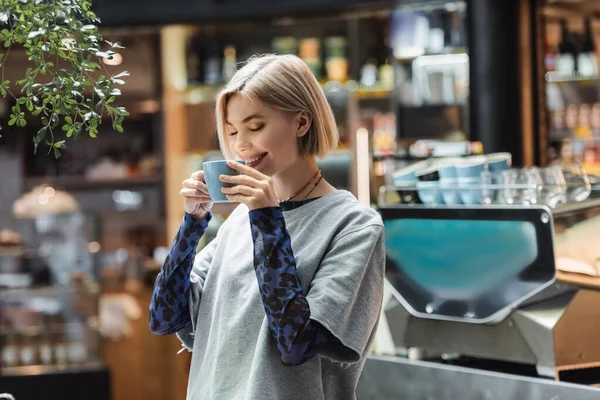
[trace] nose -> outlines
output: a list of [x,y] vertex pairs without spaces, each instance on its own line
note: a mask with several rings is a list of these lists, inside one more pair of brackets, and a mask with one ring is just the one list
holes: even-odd
[[246,152],[250,150],[252,147],[251,143],[248,140],[248,136],[240,132],[239,132],[233,137],[235,138],[235,142],[233,144],[234,149],[236,153],[241,155]]

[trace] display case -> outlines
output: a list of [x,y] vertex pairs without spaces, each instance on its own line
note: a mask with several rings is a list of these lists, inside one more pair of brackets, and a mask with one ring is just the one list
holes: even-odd
[[29,218],[18,218],[5,214],[0,217],[0,335],[2,367],[1,374],[5,377],[35,376],[59,373],[73,373],[102,369],[102,342],[99,332],[98,309],[100,290],[96,259],[101,246],[97,243],[98,222],[93,216],[79,213],[41,215]]

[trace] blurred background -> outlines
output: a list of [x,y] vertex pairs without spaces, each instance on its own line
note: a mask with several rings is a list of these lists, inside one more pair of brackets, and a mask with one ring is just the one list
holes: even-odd
[[[599,74],[600,2],[596,0],[444,0],[289,0],[276,2],[264,0],[93,0],[104,38],[126,47],[112,60],[104,60],[110,72],[130,71],[118,103],[130,111],[121,134],[102,124],[97,140],[87,137],[69,145],[60,159],[34,152],[31,138],[41,126],[32,119],[25,128],[5,127],[0,142],[0,256],[2,379],[15,393],[33,385],[42,388],[71,387],[60,399],[183,399],[186,391],[190,354],[177,354],[181,345],[175,337],[154,337],[148,330],[148,309],[153,283],[181,221],[183,210],[179,192],[182,182],[206,160],[221,159],[214,126],[214,96],[233,74],[237,64],[258,53],[298,54],[308,65],[321,84],[335,115],[341,139],[339,148],[319,162],[325,177],[338,188],[350,190],[366,205],[377,207],[382,187],[394,184],[394,176],[416,163],[444,157],[466,157],[502,152],[511,154],[512,165],[520,168],[576,165],[583,168],[592,187],[600,174],[600,78]],[[234,206],[220,204],[200,247],[210,240]],[[27,61],[23,53],[15,49],[6,79],[20,80]],[[10,97],[0,99],[0,118],[6,119],[12,106]]]

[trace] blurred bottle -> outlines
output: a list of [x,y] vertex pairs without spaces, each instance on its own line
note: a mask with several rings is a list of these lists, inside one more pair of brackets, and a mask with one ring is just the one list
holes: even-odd
[[573,34],[569,31],[566,19],[561,19],[560,23],[561,27],[561,40],[559,44],[559,53],[557,57],[556,67],[557,71],[567,73],[572,73],[576,71],[576,61],[577,45]]
[[587,139],[591,137],[592,133],[590,125],[590,107],[586,104],[582,104],[579,108],[577,120],[577,125],[575,131],[575,137],[582,139]]
[[223,81],[221,64],[222,58],[222,54],[221,45],[215,37],[209,39],[208,43],[204,49],[204,55],[202,58],[204,77],[203,75],[203,83],[211,85],[218,84]]
[[224,82],[229,82],[235,73],[236,71],[236,66],[237,60],[236,53],[236,49],[233,45],[229,45],[225,47],[224,52],[222,74]]
[[378,74],[377,61],[373,58],[372,58],[367,60],[367,61],[361,68],[360,85],[366,88],[374,88],[377,82],[378,78]]
[[281,55],[289,54],[296,55],[298,51],[298,42],[296,38],[292,36],[285,36],[283,37],[275,37],[272,41],[272,50],[277,54],[283,54]]
[[85,344],[83,340],[84,339],[81,325],[75,324],[69,324],[67,331],[67,358],[69,365],[81,364],[86,361],[87,357],[87,349]]
[[52,343],[54,351],[53,353],[54,357],[54,364],[56,365],[63,366],[67,364],[67,349],[68,341],[66,335],[66,326],[60,315],[57,314],[52,317],[52,334],[53,338]]
[[589,17],[586,17],[584,23],[585,28],[584,30],[584,34],[580,43],[581,47],[577,60],[578,71],[582,74],[588,76],[596,76],[598,73],[598,69],[594,38],[591,25],[591,21]]
[[592,136],[596,141],[600,141],[600,103],[595,103],[592,107],[592,109],[590,117],[590,125],[592,129]]
[[8,329],[4,334],[4,331],[0,337],[0,342],[2,343],[1,350],[1,365],[5,367],[14,367],[19,365],[19,347],[17,335],[15,329]]
[[45,365],[52,365],[54,361],[53,352],[52,342],[51,327],[51,319],[49,315],[44,315],[42,320],[42,324],[39,343],[38,347],[40,364]]
[[550,38],[547,35],[545,39],[544,63],[545,70],[548,72],[556,71],[557,67],[557,59],[556,48],[551,42]]
[[187,73],[187,77],[188,85],[197,85],[202,83],[202,73],[200,48],[199,37],[197,36],[192,36],[188,41],[186,53]]
[[337,81],[344,82],[348,79],[348,62],[346,54],[346,38],[337,36],[335,37],[329,37],[325,39],[326,57],[326,67],[328,79]]
[[306,63],[313,74],[318,80],[321,74],[321,70],[322,66],[320,56],[320,43],[319,39],[315,38],[307,38],[300,41],[299,50],[299,55],[302,60]]
[[395,79],[394,74],[394,70],[393,66],[389,64],[386,59],[386,62],[379,67],[379,78],[380,88],[384,90],[392,90],[394,87],[394,83]]
[[20,333],[19,348],[19,354],[20,364],[24,366],[31,365],[35,365],[39,364],[39,359],[38,357],[39,353],[37,348],[39,336],[39,327],[28,327],[26,330]]

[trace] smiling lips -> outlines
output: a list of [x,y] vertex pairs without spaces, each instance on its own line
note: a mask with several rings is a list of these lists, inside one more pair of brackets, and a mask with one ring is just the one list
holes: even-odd
[[258,164],[267,154],[268,153],[263,153],[263,154],[253,158],[245,159],[246,165],[248,165],[250,166]]

